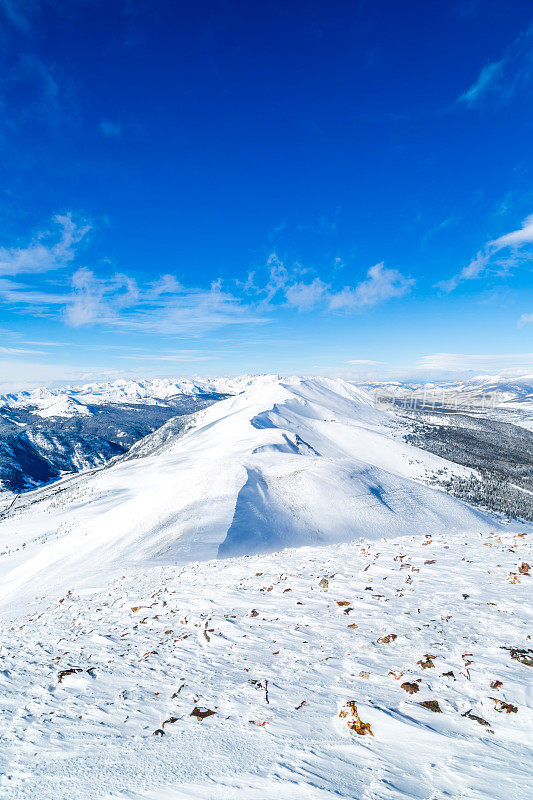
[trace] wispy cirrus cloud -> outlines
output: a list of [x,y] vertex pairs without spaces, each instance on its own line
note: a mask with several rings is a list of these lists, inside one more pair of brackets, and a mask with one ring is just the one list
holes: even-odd
[[52,341],[46,340],[40,341],[42,340],[26,340],[22,343],[25,345],[35,345],[48,348],[51,347],[64,347],[69,345],[69,343],[64,341],[62,342]]
[[75,271],[71,279],[72,287],[72,294],[68,299],[64,312],[65,318],[68,324],[73,327],[81,327],[85,325],[97,323],[105,323],[112,324],[115,320],[119,311],[135,305],[138,301],[140,296],[136,282],[124,274],[118,273],[107,279],[97,278],[93,271],[83,267]]
[[477,79],[457,100],[469,106],[473,106],[490,90],[494,90],[497,84],[503,76],[505,59],[486,64],[482,69]]
[[40,354],[42,355],[45,351],[39,350],[22,348],[18,347],[10,347],[0,346],[0,355],[25,355],[32,354],[30,355]]
[[499,268],[505,270],[522,260],[530,258],[529,245],[533,244],[533,213],[523,221],[522,227],[488,242],[476,255],[472,261],[455,275],[436,284],[438,288],[446,292],[452,292],[461,282],[479,278],[485,272],[496,255],[502,251],[508,251],[506,257],[497,261]]
[[533,324],[533,313],[526,313],[522,314],[518,321],[518,327],[521,328],[529,324]]
[[70,294],[68,289],[61,291],[51,291],[47,285],[35,284],[35,278],[53,271],[64,270],[72,265],[78,254],[79,247],[91,229],[91,225],[85,220],[77,220],[71,212],[55,215],[47,228],[37,233],[23,246],[0,247],[0,301],[13,307],[27,310],[31,308],[36,315],[46,315],[50,308],[64,305],[69,302]]
[[196,335],[227,326],[263,324],[270,321],[272,312],[282,308],[295,310],[300,313],[319,310],[325,313],[350,313],[406,294],[414,284],[414,280],[379,264],[370,268],[365,279],[358,284],[337,291],[317,277],[307,282],[301,281],[274,256],[269,259],[270,272],[267,282],[262,288],[254,285],[252,280],[242,285],[246,287],[244,296],[239,297],[224,288],[220,280],[214,281],[208,289],[184,286],[175,276],[167,274],[146,285],[138,285],[136,281],[121,272],[103,279],[87,268],[77,269],[72,276],[72,292],[64,300],[63,316],[67,324],[77,328],[92,325],[105,325],[112,328],[151,333]]
[[223,289],[219,281],[213,283],[209,289],[185,288],[174,276],[165,275],[160,280],[145,287],[139,287],[135,281],[122,273],[106,278],[98,278],[89,269],[83,268],[76,271],[72,277],[72,294],[67,303],[64,312],[66,323],[73,327],[101,324],[120,329],[150,333],[171,334],[186,333],[196,335],[225,326],[260,323],[268,321],[253,308]]
[[355,308],[370,307],[394,298],[400,298],[407,294],[415,284],[415,280],[405,276],[397,270],[385,268],[384,263],[382,262],[371,267],[368,271],[366,279],[359,283],[354,288],[346,287],[339,292],[332,294],[329,301],[329,310],[335,311],[342,310],[350,310]]
[[[60,306],[62,319],[70,327],[79,328],[94,325],[105,325],[110,328],[169,334],[178,333],[197,334],[227,325],[267,322],[265,315],[257,309],[257,304],[246,302],[223,290],[220,282],[215,281],[208,289],[185,287],[174,275],[166,274],[142,286],[124,272],[100,277],[86,267],[74,268],[82,244],[91,230],[91,225],[84,220],[78,222],[71,213],[56,215],[47,229],[38,233],[22,246],[0,247],[0,301],[19,310],[42,316],[54,316]],[[46,281],[47,273],[60,270],[72,273],[62,280],[62,291],[51,290],[50,283]]]
[[305,283],[300,281],[284,286],[284,293],[287,305],[301,312],[310,311],[317,307],[322,301],[326,300],[330,291],[330,287],[319,278],[315,277],[310,283]]
[[158,354],[134,354],[120,355],[119,358],[127,360],[155,362],[166,362],[173,363],[196,362],[212,360],[216,360],[218,356],[199,351],[187,350],[182,350],[178,351],[171,351]]
[[54,306],[63,305],[69,300],[70,294],[67,292],[59,293],[44,289],[34,289],[28,284],[0,277],[0,302],[7,303],[16,308],[40,307],[44,310]]
[[29,32],[34,18],[40,12],[41,4],[38,0],[0,0],[0,9],[8,20],[17,28],[24,32]]
[[37,233],[25,247],[0,247],[0,276],[11,276],[32,273],[41,273],[66,267],[73,261],[77,253],[76,247],[87,235],[91,229],[91,225],[85,220],[76,221],[71,212],[55,215],[52,220],[52,227]]
[[472,85],[457,98],[457,102],[472,108],[481,102],[490,98],[507,100],[520,89],[526,87],[531,81],[533,74],[533,24],[528,29],[522,32],[510,45],[501,58],[485,65]]

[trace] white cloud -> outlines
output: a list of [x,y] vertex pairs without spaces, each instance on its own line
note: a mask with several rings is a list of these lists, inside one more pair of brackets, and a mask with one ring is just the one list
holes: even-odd
[[36,345],[42,347],[63,347],[68,346],[68,342],[44,341],[36,341],[26,340],[22,343],[25,345]]
[[31,354],[33,355],[38,354],[43,354],[43,351],[39,350],[10,347],[0,346],[0,354],[5,355],[24,355]]
[[55,305],[62,305],[67,302],[69,298],[68,294],[57,294],[45,291],[37,290],[32,290],[28,285],[5,278],[0,278],[0,300],[14,305],[18,305],[44,308]]
[[174,294],[185,290],[183,286],[176,277],[170,274],[165,274],[156,281],[152,283],[150,293],[155,297],[159,297],[166,294]]
[[383,262],[375,265],[368,270],[368,278],[356,287],[356,303],[359,305],[374,305],[380,302],[393,298],[398,298],[403,296],[408,293],[416,280],[407,278],[397,270],[385,268]]
[[346,287],[339,292],[330,294],[328,308],[333,311],[342,310],[348,310],[359,307],[372,306],[389,299],[402,297],[409,292],[415,283],[415,279],[407,278],[397,270],[385,268],[383,262],[373,265],[368,271],[367,279],[358,284],[355,288]]
[[187,289],[172,276],[167,274],[144,290],[126,275],[119,274],[107,279],[97,278],[92,271],[82,268],[72,275],[73,292],[65,309],[65,321],[73,327],[81,327],[93,324],[103,324],[124,329],[164,334],[185,333],[195,335],[227,325],[266,322],[265,318],[260,316],[237,298],[222,290],[220,282],[214,282],[209,290]]
[[469,106],[473,106],[490,88],[493,88],[495,83],[502,77],[503,69],[505,61],[503,59],[499,61],[490,63],[482,69],[477,79],[458,99],[459,102],[463,102]]
[[491,371],[506,372],[527,371],[533,368],[533,353],[519,354],[503,354],[489,355],[445,353],[437,353],[421,357],[417,367],[437,371]]
[[521,315],[518,322],[518,327],[522,327],[529,324],[533,324],[533,313],[529,314],[526,313]]
[[504,235],[493,241],[488,243],[488,247],[492,247],[496,251],[508,247],[520,247],[522,244],[533,243],[533,214],[530,214],[523,222],[521,228]]
[[267,322],[267,318],[229,293],[223,290],[215,283],[209,290],[197,289],[187,289],[163,299],[157,307],[140,307],[133,313],[121,317],[118,324],[127,328],[168,334],[177,333],[186,333],[195,335],[229,325],[257,324]]
[[98,279],[91,270],[84,268],[79,268],[72,277],[73,294],[65,310],[66,322],[73,327],[81,327],[88,324],[99,322],[113,323],[119,310],[133,306],[139,299],[139,292],[135,281],[123,274],[117,274],[110,280]]
[[439,282],[436,286],[447,292],[453,291],[462,281],[479,278],[486,270],[494,256],[501,251],[509,248],[513,251],[508,257],[498,262],[501,267],[507,268],[516,262],[517,255],[523,247],[533,243],[533,213],[523,221],[521,228],[490,241],[477,253],[475,258],[457,274],[446,280]]
[[[257,292],[264,295],[259,307],[263,309],[268,309],[274,300],[280,293],[284,294],[289,280],[289,272],[283,263],[278,257],[276,253],[271,253],[267,261],[267,266],[269,269],[269,280],[263,289],[257,289]],[[252,277],[250,286],[253,286],[253,277]]]
[[315,308],[323,299],[327,292],[328,288],[319,278],[315,278],[311,283],[307,284],[301,282],[297,282],[289,286],[285,290],[286,303],[291,307],[295,308],[299,311],[309,311]]
[[67,323],[73,327],[80,327],[98,321],[105,321],[108,316],[105,312],[106,307],[105,292],[103,284],[95,278],[94,273],[86,268],[81,268],[75,272],[72,278],[73,293],[70,304],[66,306],[64,312]]
[[86,222],[77,223],[70,213],[54,215],[53,222],[55,229],[42,232],[33,238],[27,246],[10,248],[0,247],[0,275],[17,275],[25,273],[42,273],[52,270],[63,268],[74,260],[76,253],[75,247],[85,238],[92,227]]
[[337,291],[317,277],[308,283],[298,279],[303,270],[298,264],[289,271],[275,253],[270,255],[267,264],[270,269],[269,279],[264,289],[257,289],[257,293],[265,295],[259,306],[268,310],[278,304],[284,304],[299,311],[310,311],[321,306],[324,311],[337,312],[348,312],[364,307],[370,307],[387,300],[401,297],[408,293],[415,283],[415,279],[407,278],[397,270],[385,268],[383,262],[376,264],[368,270],[366,279],[352,287],[347,286]]
[[[305,280],[308,271],[295,262],[289,270],[274,252],[267,261],[268,280],[262,288],[256,286],[252,272],[245,283],[240,282],[241,297],[224,289],[221,279],[214,281],[208,289],[184,286],[175,275],[165,274],[143,286],[124,273],[102,276],[87,267],[74,268],[80,245],[91,229],[87,222],[76,222],[71,214],[55,215],[52,228],[35,236],[23,247],[0,248],[0,301],[11,305],[15,310],[46,317],[55,316],[59,305],[66,325],[76,328],[103,324],[109,328],[151,333],[197,335],[226,326],[264,323],[269,321],[268,313],[280,308],[295,309],[299,312],[308,312],[318,309],[325,313],[349,312],[405,295],[414,284],[414,280],[380,263],[371,267],[363,281],[338,291],[318,277]],[[59,292],[45,276],[50,270],[69,269],[70,286]],[[25,275],[39,276],[39,280],[30,284],[15,278]]]
[[533,72],[533,24],[530,27],[521,33],[506,49],[501,59],[485,65],[472,85],[456,99],[458,103],[462,103],[471,108],[480,102],[491,97],[496,99],[507,100],[519,90],[528,90]]
[[187,350],[181,350],[183,351],[167,352],[160,354],[139,354],[137,353],[119,356],[119,358],[127,360],[154,362],[197,362],[211,360],[216,360],[218,356],[197,351]]
[[266,322],[266,317],[258,312],[254,305],[243,301],[222,289],[221,280],[213,282],[209,289],[186,288],[174,275],[166,274],[143,287],[138,287],[135,281],[123,272],[101,278],[85,266],[75,270],[70,278],[70,288],[62,293],[50,291],[41,283],[37,289],[27,284],[2,275],[37,274],[71,266],[76,256],[76,246],[90,230],[89,224],[78,225],[68,214],[55,216],[54,221],[57,229],[54,236],[49,231],[34,238],[27,246],[18,248],[0,248],[0,301],[40,316],[51,316],[55,306],[63,306],[62,317],[70,327],[104,324],[110,327],[167,334],[182,333],[198,334],[227,325]]

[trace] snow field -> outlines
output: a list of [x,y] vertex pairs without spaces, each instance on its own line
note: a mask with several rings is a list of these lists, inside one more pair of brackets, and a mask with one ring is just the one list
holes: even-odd
[[[430,534],[420,529],[412,536],[288,550],[271,554],[173,566],[126,566],[121,576],[94,576],[93,588],[72,589],[44,604],[36,603],[2,623],[0,657],[0,796],[15,800],[156,800],[200,799],[325,800],[341,797],[369,800],[526,798],[530,796],[533,696],[531,690],[531,580],[526,568],[533,560],[527,534],[511,531]],[[359,718],[371,730],[362,736],[352,728],[351,700]],[[437,702],[441,712],[419,705]]]

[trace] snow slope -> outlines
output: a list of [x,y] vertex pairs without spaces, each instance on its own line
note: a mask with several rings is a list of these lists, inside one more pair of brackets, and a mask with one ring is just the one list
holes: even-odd
[[[100,575],[101,588],[81,590],[75,585],[37,610],[27,609],[0,628],[0,796],[9,800],[391,800],[526,800],[531,797],[533,722],[530,577],[518,571],[523,562],[532,563],[531,546],[524,534],[479,532],[423,535],[283,551],[275,554],[146,569],[127,564],[117,579]],[[347,726],[353,719],[349,701],[372,733],[361,735]],[[196,710],[213,713],[203,719],[190,715]]]
[[86,405],[73,398],[66,396],[60,396],[55,398],[48,403],[38,408],[33,412],[44,418],[67,417],[81,415],[86,416],[91,413]]
[[366,392],[338,379],[280,379],[268,376],[254,379],[242,393],[219,402],[191,416],[183,431],[164,437],[165,426],[138,444],[130,457],[101,470],[65,480],[23,496],[0,521],[0,603],[12,607],[35,596],[37,588],[42,595],[87,583],[93,586],[100,574],[116,573],[130,563],[177,563],[269,551],[285,547],[348,541],[360,536],[375,537],[404,535],[416,531],[488,530],[492,520],[453,498],[420,482],[428,470],[449,469],[464,475],[470,471],[401,441],[395,430],[393,417],[375,408]]

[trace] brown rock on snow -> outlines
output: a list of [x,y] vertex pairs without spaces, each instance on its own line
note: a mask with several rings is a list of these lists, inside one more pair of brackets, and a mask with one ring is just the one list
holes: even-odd
[[370,724],[364,722],[360,719],[355,701],[348,701],[343,709],[342,708],[339,714],[339,718],[347,718],[347,724],[350,729],[359,735],[373,735]]
[[216,714],[216,712],[208,708],[200,707],[195,707],[189,716],[193,716],[200,720],[202,720],[212,715]]
[[502,700],[495,698],[491,697],[495,704],[495,710],[501,713],[517,713],[518,709],[517,707],[509,703],[507,703]]
[[419,705],[435,713],[442,713],[438,701],[432,700],[427,701],[423,701],[417,703]]

